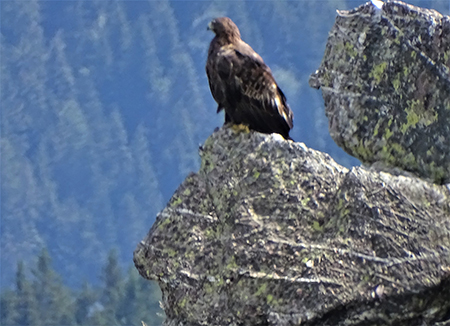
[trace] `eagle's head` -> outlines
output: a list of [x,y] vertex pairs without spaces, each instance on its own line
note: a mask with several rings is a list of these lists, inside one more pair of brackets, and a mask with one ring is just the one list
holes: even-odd
[[219,37],[223,37],[240,38],[240,32],[237,26],[236,25],[230,18],[226,17],[219,17],[221,18],[216,18],[211,21],[208,25],[207,29],[212,31]]

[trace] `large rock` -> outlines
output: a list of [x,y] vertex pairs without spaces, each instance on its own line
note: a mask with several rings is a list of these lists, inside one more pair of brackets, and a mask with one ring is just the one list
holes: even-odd
[[165,325],[442,325],[439,321],[450,320],[450,201],[448,188],[419,179],[356,168],[349,170],[335,163],[328,155],[307,148],[302,144],[283,140],[281,136],[255,133],[237,133],[231,129],[223,128],[210,136],[200,151],[202,164],[199,172],[191,175],[182,183],[145,238],[138,246],[134,254],[135,265],[143,277],[158,281],[162,291],[164,308],[167,318]]
[[335,163],[328,155],[306,148],[303,144],[286,141],[277,135],[265,135],[254,132],[238,132],[225,127],[214,133],[200,150],[202,164],[199,172],[191,175],[183,182],[134,253],[135,264],[142,276],[159,282],[168,325],[450,325],[450,190],[440,183],[450,182],[450,97],[449,68],[450,26],[448,17],[398,2],[388,2],[379,11],[370,3],[348,12],[341,12],[331,33],[322,65],[310,81],[313,86],[322,88],[332,136],[346,150],[366,163],[398,171],[407,170],[421,177],[396,175],[357,167],[349,170]]
[[440,184],[450,182],[450,17],[442,15],[435,11],[416,7],[397,1],[385,2],[380,11],[370,1],[354,10],[339,12],[335,24],[330,32],[323,61],[317,72],[310,77],[310,85],[322,89],[331,136],[340,147],[366,164],[392,171],[396,169],[409,171],[421,177]]

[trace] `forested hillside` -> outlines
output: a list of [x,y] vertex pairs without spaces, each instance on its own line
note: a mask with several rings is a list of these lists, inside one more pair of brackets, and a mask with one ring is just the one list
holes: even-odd
[[[132,253],[137,243],[144,237],[158,213],[187,174],[199,168],[198,147],[223,121],[223,115],[216,115],[216,105],[210,94],[204,68],[208,46],[213,34],[205,29],[212,17],[227,15],[241,28],[242,37],[266,60],[287,97],[295,116],[291,137],[311,147],[329,153],[340,163],[348,166],[359,163],[337,147],[330,139],[320,91],[308,87],[308,76],[319,66],[329,30],[334,21],[336,10],[358,6],[362,1],[151,1],[1,1],[1,282],[3,291],[11,291],[18,274],[32,275],[28,269],[16,270],[20,261],[30,266],[37,264],[41,249],[46,247],[63,284],[79,290],[84,283],[98,284],[111,249],[116,249],[119,264],[124,271],[132,265]],[[447,0],[411,2],[448,14],[449,4]]]
[[[33,326],[42,325],[46,326],[53,325],[139,325],[143,322],[150,326],[160,325],[165,314],[159,307],[160,292],[155,283],[151,283],[140,277],[134,268],[129,268],[125,276],[118,263],[116,251],[112,250],[108,255],[108,259],[102,270],[99,285],[93,286],[86,282],[77,290],[71,289],[64,285],[59,274],[53,270],[52,263],[47,251],[42,249],[37,258],[36,266],[29,266],[23,262],[18,262],[14,288],[2,291],[0,302],[1,307],[0,320],[0,325],[28,325]],[[31,271],[32,277],[28,276]]]

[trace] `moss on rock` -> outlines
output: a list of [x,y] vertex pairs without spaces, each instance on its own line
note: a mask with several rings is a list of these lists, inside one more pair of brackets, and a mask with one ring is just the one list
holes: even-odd
[[[382,166],[389,171],[405,170],[439,184],[450,183],[450,46],[450,18],[435,11],[412,6],[399,1],[385,2],[380,11],[369,2],[351,11],[340,11],[329,36],[324,57],[318,70],[310,77],[310,86],[322,89],[327,115],[330,122],[330,133],[335,142],[351,155],[368,165]],[[432,145],[436,150],[427,152]]]

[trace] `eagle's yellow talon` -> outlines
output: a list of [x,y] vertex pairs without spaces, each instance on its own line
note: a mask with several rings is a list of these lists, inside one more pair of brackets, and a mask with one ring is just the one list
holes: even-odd
[[231,127],[235,132],[240,132],[249,133],[250,131],[249,126],[248,126],[244,124],[232,124]]

